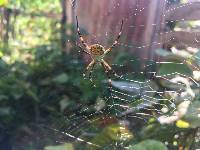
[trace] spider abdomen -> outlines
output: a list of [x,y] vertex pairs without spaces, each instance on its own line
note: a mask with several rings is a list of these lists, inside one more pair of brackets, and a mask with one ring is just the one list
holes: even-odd
[[103,46],[98,44],[94,44],[90,46],[90,51],[92,55],[103,55],[105,50]]

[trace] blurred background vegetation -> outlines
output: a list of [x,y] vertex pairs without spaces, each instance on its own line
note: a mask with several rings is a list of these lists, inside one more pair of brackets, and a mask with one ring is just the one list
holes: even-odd
[[[200,96],[199,92],[200,74],[200,52],[198,48],[193,48],[183,47],[179,50],[170,45],[170,48],[165,46],[159,49],[156,49],[155,54],[166,61],[175,62],[171,64],[156,65],[154,61],[141,61],[135,56],[125,51],[118,53],[119,46],[115,51],[112,62],[120,65],[129,66],[123,72],[129,71],[139,72],[142,67],[147,74],[127,77],[127,78],[142,81],[149,79],[153,82],[159,91],[171,90],[175,90],[179,92],[177,95],[173,94],[165,94],[164,98],[171,100],[173,98],[175,113],[167,112],[168,117],[162,116],[158,116],[153,112],[145,112],[153,115],[153,117],[147,117],[145,121],[138,119],[133,119],[125,116],[121,117],[115,115],[115,110],[108,110],[106,106],[110,105],[110,101],[106,101],[110,95],[106,81],[106,77],[102,68],[98,66],[94,72],[94,80],[96,87],[94,88],[90,81],[82,78],[82,72],[86,64],[84,56],[77,44],[77,40],[76,27],[72,24],[67,24],[67,19],[65,15],[66,9],[63,5],[66,0],[0,0],[0,33],[1,37],[0,46],[0,149],[5,150],[44,150],[103,149],[155,150],[194,150],[200,148]],[[170,29],[178,30],[183,26],[192,27],[199,23],[193,22],[182,23],[170,22],[166,25]],[[166,82],[165,80],[154,78],[147,73],[153,69],[160,75],[173,74],[169,77],[174,83]],[[153,64],[153,67],[144,69],[141,64]],[[181,3],[180,1],[167,1],[171,4]],[[154,99],[159,99],[159,95],[153,95]],[[119,73],[120,67],[114,67]],[[133,107],[133,103],[129,102],[128,105]],[[74,5],[71,1],[66,5]],[[183,63],[181,66],[175,63]],[[100,113],[95,113],[100,109]]]

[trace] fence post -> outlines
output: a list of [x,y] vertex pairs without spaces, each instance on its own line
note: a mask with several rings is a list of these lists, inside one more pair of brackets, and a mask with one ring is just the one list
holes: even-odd
[[147,30],[146,30],[144,35],[144,39],[147,38],[146,40],[150,40],[147,42],[150,43],[150,47],[148,47],[148,57],[147,55],[148,60],[154,60],[156,56],[155,55],[155,49],[162,48],[163,44],[161,38],[162,32],[164,31],[163,29],[165,25],[164,24],[165,19],[164,18],[164,13],[166,5],[166,1],[164,0],[155,0],[151,2],[149,8],[149,13],[147,24]]
[[4,42],[5,46],[6,45],[8,44],[9,36],[9,32],[10,18],[11,10],[7,8],[3,7],[1,8],[0,9],[1,14],[0,23],[0,31],[2,42]]
[[70,0],[62,0],[61,3],[62,9],[61,26],[61,45],[64,52],[68,53],[70,52],[70,48],[71,48],[70,42],[67,41],[71,39],[69,39],[72,34],[72,31],[70,25],[74,24],[73,23],[73,8]]

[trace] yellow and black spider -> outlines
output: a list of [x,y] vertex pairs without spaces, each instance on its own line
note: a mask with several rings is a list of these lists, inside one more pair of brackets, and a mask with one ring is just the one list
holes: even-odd
[[79,26],[78,19],[76,15],[77,28],[77,32],[79,36],[79,38],[83,45],[85,49],[83,49],[80,47],[86,54],[90,55],[90,56],[92,60],[86,68],[83,74],[84,78],[89,69],[91,68],[89,75],[90,80],[92,81],[91,76],[93,70],[95,65],[98,63],[100,63],[103,67],[108,78],[109,85],[111,86],[111,79],[108,72],[110,71],[117,77],[119,77],[116,73],[111,67],[104,59],[104,58],[107,54],[108,53],[118,44],[122,31],[123,25],[123,21],[122,19],[120,31],[116,39],[112,45],[112,46],[106,49],[101,45],[99,44],[93,44],[90,46],[85,42],[80,31]]

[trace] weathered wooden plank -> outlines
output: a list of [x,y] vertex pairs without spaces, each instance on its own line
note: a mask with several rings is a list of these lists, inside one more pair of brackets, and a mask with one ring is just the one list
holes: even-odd
[[180,20],[200,20],[200,2],[191,2],[189,3],[177,5],[174,5],[170,7],[166,10],[164,15],[166,18],[166,20],[171,20],[173,21],[178,20],[182,21]]
[[200,46],[200,32],[193,32],[181,31],[177,31],[175,32],[171,32],[164,35],[164,39],[163,43],[177,44],[183,44],[187,46],[188,47],[194,47],[199,48]]
[[149,52],[148,56],[145,58],[149,58],[150,60],[157,59],[159,58],[155,55],[154,50],[162,47],[162,43],[157,42],[160,40],[161,37],[156,33],[159,33],[163,27],[164,23],[164,19],[162,15],[162,14],[165,9],[166,5],[166,1],[160,0],[154,0],[153,2],[152,0],[149,7],[152,9],[149,9],[147,20],[147,27],[145,31],[144,37],[144,40],[146,40],[145,44],[146,43],[150,43],[150,47],[146,47],[146,49],[145,50]]

